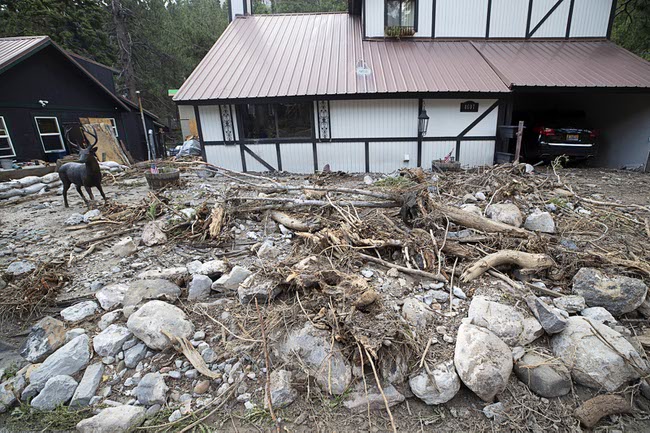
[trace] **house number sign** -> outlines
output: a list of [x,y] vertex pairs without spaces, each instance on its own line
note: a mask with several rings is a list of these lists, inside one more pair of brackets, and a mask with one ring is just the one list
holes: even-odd
[[466,101],[461,103],[460,108],[460,112],[478,112],[479,110],[479,103],[474,101]]

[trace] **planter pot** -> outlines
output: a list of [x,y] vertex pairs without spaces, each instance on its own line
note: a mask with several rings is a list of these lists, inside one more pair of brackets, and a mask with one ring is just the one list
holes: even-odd
[[153,175],[150,171],[146,171],[144,174],[150,189],[155,190],[161,189],[167,186],[174,185],[178,185],[180,178],[180,172],[176,169],[168,169]]

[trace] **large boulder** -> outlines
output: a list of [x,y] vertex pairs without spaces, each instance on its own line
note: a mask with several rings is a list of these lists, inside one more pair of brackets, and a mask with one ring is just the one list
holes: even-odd
[[31,402],[31,406],[38,410],[53,410],[59,405],[67,403],[73,395],[77,387],[77,382],[71,377],[67,375],[58,375],[49,379],[42,390]]
[[90,418],[84,419],[77,424],[76,428],[78,433],[125,433],[132,432],[144,422],[146,409],[142,406],[122,405],[115,407],[111,407],[104,409],[96,415]]
[[108,311],[118,306],[122,303],[127,292],[129,288],[129,285],[124,283],[115,283],[104,287],[95,294],[96,297],[101,306],[104,310]]
[[81,380],[71,399],[70,406],[74,407],[77,406],[87,406],[92,398],[95,394],[101,382],[104,370],[104,365],[100,361],[87,367]]
[[456,370],[463,383],[478,396],[486,402],[492,402],[495,396],[505,389],[513,367],[512,351],[497,335],[487,329],[471,324],[465,319],[458,330],[454,359]]
[[518,378],[532,390],[536,394],[546,398],[550,398],[562,396],[567,394],[571,391],[572,385],[571,374],[565,365],[551,357],[533,353],[527,353],[515,363],[514,369]]
[[32,363],[36,363],[40,362],[64,344],[66,331],[63,322],[48,316],[46,316],[34,325],[31,329],[30,333],[20,349],[20,355],[28,361]]
[[93,338],[93,348],[98,355],[104,357],[116,355],[121,349],[124,342],[132,336],[131,331],[122,325],[112,324],[105,329]]
[[127,326],[130,331],[150,348],[156,350],[163,350],[171,346],[171,342],[162,331],[165,331],[174,336],[189,338],[194,334],[194,325],[187,318],[185,313],[179,308],[165,302],[158,300],[153,300],[148,302],[130,316],[127,322]]
[[632,380],[639,379],[639,371],[645,371],[646,367],[645,363],[636,350],[622,335],[601,323],[577,316],[573,316],[568,319],[568,324],[564,331],[553,336],[551,340],[551,345],[554,355],[561,359],[569,369],[575,381],[580,384],[591,388],[602,389],[612,392]]
[[468,316],[473,324],[488,329],[494,333],[502,340],[510,346],[522,346],[528,344],[543,335],[543,329],[540,323],[533,317],[526,317],[514,307],[494,302],[483,296],[475,296],[472,300],[468,313]]
[[176,284],[166,279],[144,279],[142,280],[136,280],[129,283],[129,287],[122,301],[125,317],[129,317],[135,309],[141,302],[154,299],[161,299],[172,302],[179,298],[181,291],[180,287]]
[[410,388],[413,394],[429,405],[436,405],[445,403],[452,399],[460,389],[460,379],[455,369],[453,360],[438,364],[429,372],[425,369],[421,370],[418,374],[411,377],[409,381]]
[[41,364],[32,371],[30,375],[30,384],[35,386],[39,390],[43,388],[48,380],[53,377],[59,375],[73,375],[79,371],[86,367],[91,357],[89,338],[86,334],[82,334],[60,348],[51,355]]
[[139,382],[133,393],[139,403],[146,406],[150,406],[156,404],[165,404],[166,400],[166,394],[169,388],[166,384],[163,376],[159,372],[146,374]]
[[303,328],[293,330],[280,348],[286,362],[293,362],[297,359],[301,359],[309,374],[314,377],[322,389],[333,394],[339,395],[346,391],[351,381],[352,375],[350,366],[341,352],[342,348],[337,341],[332,344],[329,332],[315,328],[311,323],[306,323]]
[[523,215],[516,205],[508,203],[504,203],[500,204],[492,204],[486,208],[486,216],[493,220],[513,226],[517,227],[521,227],[523,220]]
[[591,268],[581,268],[576,274],[573,279],[573,293],[584,297],[586,304],[591,307],[604,307],[615,316],[619,316],[637,309],[644,301],[647,294],[648,288],[641,280],[623,276],[619,276],[611,278],[605,275],[599,270]]

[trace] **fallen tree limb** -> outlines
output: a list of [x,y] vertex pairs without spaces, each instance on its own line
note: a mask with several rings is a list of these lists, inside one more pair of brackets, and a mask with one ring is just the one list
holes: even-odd
[[305,223],[298,219],[292,217],[282,212],[276,211],[270,211],[269,216],[276,222],[282,225],[291,230],[299,232],[310,232],[318,229],[318,225],[310,225]]
[[585,427],[590,428],[594,427],[603,417],[616,414],[631,412],[631,406],[627,398],[621,395],[613,395],[600,395],[585,402],[575,410],[574,415]]
[[375,208],[386,208],[399,207],[400,205],[396,202],[380,202],[358,201],[333,201],[331,202],[319,200],[314,200],[296,199],[276,197],[243,197],[231,197],[232,200],[243,200],[267,202],[273,202],[286,204],[290,204],[294,206],[332,206],[332,204],[340,206],[366,207]]
[[382,265],[386,267],[393,268],[398,270],[404,273],[415,275],[441,282],[447,282],[447,279],[443,276],[439,274],[435,274],[415,269],[411,269],[391,263],[379,258],[360,253],[359,255],[362,259]]
[[511,250],[504,250],[488,255],[476,262],[465,270],[461,276],[461,282],[467,282],[472,281],[490,269],[502,265],[516,265],[522,268],[534,269],[538,270],[547,269],[555,264],[550,256],[543,254],[533,254]]
[[279,186],[275,185],[259,185],[257,188],[264,191],[265,193],[280,192],[302,191],[304,190],[313,191],[341,193],[355,195],[361,195],[390,201],[394,201],[396,198],[388,194],[360,189],[345,188],[339,187],[328,187],[306,186],[297,186],[283,185]]
[[471,228],[485,232],[500,233],[504,233],[518,237],[526,237],[532,235],[533,233],[521,228],[519,228],[483,217],[473,213],[457,208],[437,203],[431,200],[430,203],[433,211],[438,211],[443,214],[453,222],[464,227]]

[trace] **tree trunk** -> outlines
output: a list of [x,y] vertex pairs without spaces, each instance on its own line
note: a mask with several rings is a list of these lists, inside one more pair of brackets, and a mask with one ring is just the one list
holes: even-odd
[[121,71],[120,75],[124,80],[128,98],[135,102],[136,94],[136,87],[135,76],[132,58],[132,44],[131,37],[128,31],[127,22],[127,13],[122,5],[120,0],[112,0],[112,17],[115,28],[117,41],[119,50],[119,63]]

